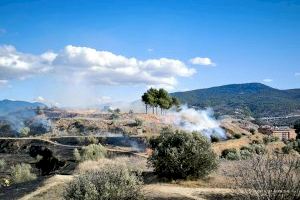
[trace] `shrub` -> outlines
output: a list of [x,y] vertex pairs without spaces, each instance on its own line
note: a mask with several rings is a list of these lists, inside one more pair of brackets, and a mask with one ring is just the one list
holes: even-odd
[[256,132],[257,131],[253,128],[252,127],[249,131],[253,136]]
[[211,142],[213,143],[221,141],[219,140],[221,139],[217,136],[213,135],[211,135]]
[[140,119],[136,118],[135,121],[136,126],[142,126],[143,125],[143,121]]
[[253,153],[253,148],[252,148],[248,146],[244,146],[240,148],[240,151],[245,150],[249,151],[249,152]]
[[292,151],[293,147],[291,145],[287,145],[283,147],[282,146],[282,151],[284,154],[288,154]]
[[90,144],[97,144],[99,142],[97,138],[93,136],[88,136],[87,139],[87,143]]
[[30,128],[28,127],[25,127],[21,128],[20,132],[20,136],[23,137],[24,137],[28,136],[30,132]]
[[252,140],[251,144],[262,144],[263,142],[261,140],[255,139],[253,140]]
[[248,159],[252,157],[252,152],[248,150],[244,149],[245,150],[240,150],[240,158],[244,160]]
[[251,144],[250,148],[251,147],[252,148],[252,152],[256,153],[257,154],[262,154],[266,153],[266,149],[264,145],[262,144]]
[[127,200],[131,199],[134,200],[138,200],[143,199],[143,196],[141,190],[142,183],[140,177],[128,169],[125,164],[120,164],[115,162],[111,162],[105,164],[100,168],[96,170],[92,170],[82,174],[75,178],[66,188],[64,195],[64,199],[69,200]]
[[224,157],[228,160],[239,160],[240,158],[240,156],[238,152],[233,153],[235,152],[230,152]]
[[6,166],[6,163],[4,159],[0,159],[0,169],[1,171],[5,170]]
[[81,156],[80,153],[77,148],[75,148],[73,154],[74,157],[76,161],[80,161],[81,160]]
[[173,131],[168,129],[164,129],[161,133],[159,137],[150,139],[150,146],[153,150],[153,154],[149,157],[148,162],[154,167],[154,171],[161,177],[164,177],[172,179],[179,179],[194,178],[203,177],[209,174],[213,170],[217,168],[217,162],[216,155],[212,150],[210,141],[205,137],[195,132],[189,133],[182,131]]
[[21,163],[11,167],[10,173],[12,178],[12,180],[14,183],[18,183],[30,181],[36,179],[36,175],[32,173],[31,172],[31,166],[28,164]]
[[226,156],[230,153],[237,154],[237,150],[234,148],[229,148],[231,149],[226,149],[222,151],[221,156],[222,158],[226,158]]
[[237,166],[234,174],[235,180],[235,192],[237,193],[238,199],[245,200],[298,200],[300,197],[300,159],[296,157],[292,157],[280,154],[270,155],[269,154],[265,156],[255,156],[251,159],[244,162]]
[[264,144],[268,144],[269,143],[278,141],[280,139],[278,137],[270,136],[267,136],[263,137],[263,140]]
[[85,147],[84,146],[80,152],[76,148],[74,151],[74,156],[76,160],[84,161],[87,160],[97,160],[106,157],[107,153],[106,149],[100,144],[92,144]]
[[236,133],[232,135],[234,136],[233,137],[236,139],[239,139],[243,136],[241,134],[237,133]]

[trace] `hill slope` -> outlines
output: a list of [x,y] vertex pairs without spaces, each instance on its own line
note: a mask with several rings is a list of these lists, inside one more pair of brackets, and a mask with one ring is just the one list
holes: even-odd
[[0,102],[0,116],[2,116],[7,115],[7,114],[16,112],[31,108],[44,107],[47,105],[40,103],[36,102],[32,103],[24,101],[17,101],[7,100],[3,100],[1,101]]
[[179,99],[180,101],[194,107],[200,108],[211,107],[214,109],[217,114],[222,115],[226,114],[235,115],[254,116],[252,117],[284,116],[293,113],[300,113],[300,89],[283,90],[275,89],[260,83],[247,83],[245,84],[234,84],[215,87],[205,89],[201,89],[183,92],[178,92],[171,94]]

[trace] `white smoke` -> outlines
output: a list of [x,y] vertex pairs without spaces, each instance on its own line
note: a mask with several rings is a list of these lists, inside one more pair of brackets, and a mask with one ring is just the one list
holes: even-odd
[[168,113],[165,119],[167,120],[166,122],[174,125],[184,130],[192,132],[192,131],[196,131],[201,133],[209,138],[213,135],[218,137],[221,139],[226,139],[226,134],[224,130],[220,126],[220,122],[214,117],[214,113],[212,109],[209,108],[205,110],[196,110],[192,108],[187,108],[187,106],[183,106],[181,110],[178,112],[174,112]]

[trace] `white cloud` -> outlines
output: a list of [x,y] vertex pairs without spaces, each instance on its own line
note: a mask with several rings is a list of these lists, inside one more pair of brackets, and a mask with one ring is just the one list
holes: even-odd
[[9,45],[3,45],[5,46],[0,46],[0,80],[23,79],[27,78],[35,74],[43,73],[49,71],[51,68],[49,60],[42,56],[37,56],[29,54],[25,54],[17,51],[13,46]]
[[53,62],[54,66],[60,66],[59,68],[73,72],[82,77],[96,84],[118,85],[120,84],[124,85],[132,84],[163,85],[167,87],[172,87],[176,85],[177,82],[176,77],[187,77],[196,73],[195,69],[189,68],[180,60],[164,58],[157,59],[139,60],[133,57],[129,58],[121,55],[117,55],[107,51],[98,51],[95,49],[84,47],[78,47],[69,45],[59,54]]
[[203,57],[196,57],[191,59],[190,58],[190,63],[194,64],[195,65],[200,65],[211,66],[215,66],[217,65],[213,62],[212,61],[210,58],[205,57],[201,58]]
[[148,48],[147,51],[150,52],[154,51],[154,49],[150,48]]
[[266,78],[268,79],[264,79],[263,82],[269,83],[273,81],[272,79]]
[[196,70],[185,65],[181,60],[165,58],[142,60],[132,57],[126,57],[121,55],[117,55],[107,51],[99,51],[95,49],[86,47],[79,47],[70,45],[67,46],[61,51],[57,53],[51,52],[46,52],[40,55],[27,54],[19,52],[12,46],[0,46],[0,80],[25,79],[33,75],[44,73],[50,73],[58,75],[65,75],[73,79],[84,80],[94,84],[119,85],[143,84],[150,85],[157,85],[170,88],[175,86],[177,83],[177,77],[189,77],[196,73]]
[[296,72],[295,75],[296,76],[300,76],[300,72]]

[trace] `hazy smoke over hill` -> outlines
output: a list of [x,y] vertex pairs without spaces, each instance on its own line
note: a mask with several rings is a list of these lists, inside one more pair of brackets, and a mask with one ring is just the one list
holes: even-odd
[[167,119],[167,123],[171,123],[178,127],[182,128],[183,130],[192,131],[198,131],[205,135],[205,136],[209,137],[212,135],[214,135],[224,139],[226,138],[226,134],[224,130],[220,127],[220,123],[214,118],[212,109],[200,110],[198,111],[194,109],[183,106],[181,110],[182,111],[168,113],[166,119]]

